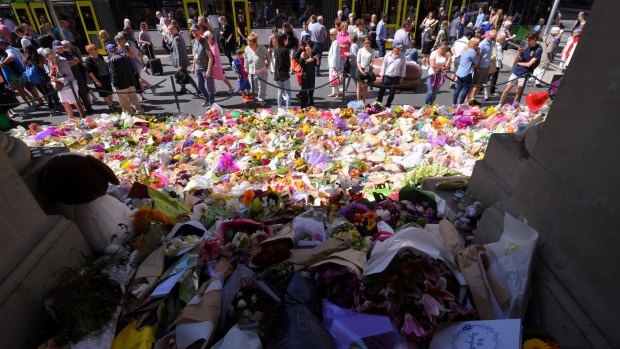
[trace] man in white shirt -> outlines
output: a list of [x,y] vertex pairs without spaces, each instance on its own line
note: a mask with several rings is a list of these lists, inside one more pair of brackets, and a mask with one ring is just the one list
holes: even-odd
[[[456,80],[456,72],[460,63],[460,56],[462,52],[467,46],[472,34],[471,30],[466,29],[462,37],[454,42],[451,49],[452,57],[452,65],[451,69],[453,72],[451,79],[454,81]],[[455,84],[454,82],[450,82],[450,88],[454,88]]]
[[381,103],[387,87],[391,90],[385,107],[390,107],[395,95],[397,89],[396,85],[402,84],[406,75],[406,58],[402,51],[404,47],[402,42],[395,40],[394,39],[392,52],[383,58],[383,63],[381,68],[380,75],[383,79],[381,85],[377,98],[377,102]]

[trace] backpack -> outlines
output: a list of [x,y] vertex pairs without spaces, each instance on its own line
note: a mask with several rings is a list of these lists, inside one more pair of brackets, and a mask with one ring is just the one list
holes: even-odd
[[38,68],[35,64],[31,64],[27,66],[25,71],[24,74],[29,82],[36,86],[42,83],[40,72]]
[[294,59],[291,59],[291,68],[296,74],[296,78],[299,85],[300,87],[302,84],[302,68],[297,59],[292,58]]
[[33,47],[36,49],[40,48],[39,47],[38,43],[31,37],[29,36],[25,36],[22,38],[28,39]]

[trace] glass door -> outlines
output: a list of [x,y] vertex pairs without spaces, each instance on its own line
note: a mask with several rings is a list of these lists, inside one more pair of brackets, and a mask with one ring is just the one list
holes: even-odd
[[52,23],[52,22],[45,4],[41,3],[29,3],[29,6],[32,12],[34,19],[34,21],[36,24],[35,30],[39,30],[40,27],[42,23],[46,22],[48,23]]
[[[384,11],[388,16],[387,29],[387,38],[393,38],[396,31],[402,26],[401,17],[402,10],[407,1],[408,0],[385,0]],[[391,48],[391,42],[388,42],[386,46],[387,48]]]
[[18,22],[16,25],[23,24],[21,23],[26,23],[32,26],[37,30],[38,26],[35,27],[35,23],[32,18],[30,10],[27,3],[12,3],[11,5],[16,18]]
[[242,31],[244,31],[247,37],[251,30],[249,17],[249,4],[248,0],[232,0],[233,12],[233,19],[235,35],[237,42],[239,42],[239,34],[237,30],[238,27],[242,27]]
[[339,5],[338,9],[342,9],[343,11],[343,15],[347,20],[348,18],[348,14],[351,13],[356,13],[356,1],[352,0],[339,0]]
[[86,38],[89,44],[93,44],[98,50],[100,54],[105,55],[106,53],[103,43],[99,37],[99,27],[95,12],[91,1],[76,1],[76,4]]
[[[200,16],[202,12],[201,8],[200,1],[196,0],[183,0],[183,5],[186,17],[186,24],[189,19],[194,19],[194,21],[197,21],[198,17]],[[188,32],[190,32],[190,28],[188,28]]]

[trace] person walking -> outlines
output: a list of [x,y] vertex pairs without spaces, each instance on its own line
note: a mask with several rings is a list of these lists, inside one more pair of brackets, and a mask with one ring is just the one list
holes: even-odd
[[506,37],[505,33],[498,33],[496,37],[496,41],[494,47],[494,52],[492,56],[491,64],[489,72],[489,85],[487,93],[487,87],[485,87],[485,102],[491,97],[496,95],[496,85],[500,70],[503,68],[503,48],[506,42]]
[[540,61],[542,56],[543,49],[538,43],[538,32],[530,31],[526,38],[528,44],[524,49],[521,45],[519,48],[514,63],[515,68],[514,69],[508,80],[509,82],[502,94],[499,105],[503,105],[508,95],[517,81],[517,88],[513,104],[514,104],[520,101],[525,83],[525,79],[532,73]]
[[422,30],[423,28],[422,37],[422,55],[423,53],[422,68],[424,69],[428,68],[428,62],[430,54],[434,46],[436,35],[437,20],[434,17],[433,11],[430,11],[427,16],[424,20],[422,24]]
[[135,76],[130,59],[126,56],[120,54],[116,45],[109,44],[105,47],[109,57],[108,64],[111,78],[111,82],[113,86],[122,109],[127,113],[132,115],[139,114],[143,114],[144,112],[138,100],[135,87]]
[[45,69],[47,61],[46,58],[39,54],[33,45],[30,45],[26,47],[25,51],[27,51],[26,68],[24,74],[27,78],[38,90],[45,97],[49,108],[55,115],[57,110],[61,105],[57,93],[54,93],[50,78]]
[[481,28],[486,16],[485,14],[485,10],[484,6],[480,6],[478,12],[474,25],[474,28]]
[[210,47],[211,51],[213,55],[212,76],[215,80],[223,81],[228,87],[228,93],[231,94],[234,92],[234,88],[231,83],[229,79],[224,75],[220,52],[218,43],[214,37],[214,33],[207,31],[203,36],[207,41]]
[[462,15],[463,14],[459,13],[457,15],[452,21],[450,25],[450,43],[454,43],[457,40],[459,27],[461,21]]
[[190,29],[194,39],[192,53],[193,51],[193,59],[191,71],[195,74],[198,88],[205,100],[201,106],[210,108],[210,105],[214,103],[215,87],[214,80],[212,75],[213,71],[214,56],[207,41],[203,38],[204,30],[200,25],[194,24]]
[[220,39],[220,44],[224,50],[224,55],[228,58],[231,69],[233,65],[233,59],[232,55],[236,48],[235,46],[234,33],[232,27],[224,16],[220,16],[219,19],[220,36],[219,41]]
[[241,92],[244,104],[248,102],[253,98],[250,94],[251,86],[248,77],[244,56],[244,51],[239,48],[236,52],[236,56],[233,62],[233,68],[237,76],[237,89]]
[[434,102],[439,89],[444,85],[446,72],[450,69],[451,59],[448,43],[444,41],[437,45],[437,49],[431,53],[429,60],[429,68],[428,72],[429,76],[426,81],[427,87],[427,94],[425,100],[425,105],[432,105]]
[[377,32],[376,32],[378,24],[377,19],[377,15],[373,13],[371,17],[370,21],[368,25],[368,34],[370,38],[371,42],[371,47],[373,50],[378,48],[376,40]]
[[[555,56],[555,52],[560,42],[561,31],[559,27],[552,27],[549,34],[543,42],[543,52],[540,63],[534,71],[533,75],[537,80],[533,83],[535,83],[536,87],[542,87],[542,84],[540,82],[543,78],[551,63],[553,63]],[[533,77],[531,80],[535,80]]]
[[135,37],[135,35],[132,28],[131,27],[131,21],[127,18],[125,18],[124,21],[124,25],[123,32],[127,33],[127,35],[126,39],[136,45],[138,45],[138,43]]
[[258,44],[258,35],[253,31],[247,38],[248,45],[245,49],[244,55],[245,57],[245,68],[249,75],[251,83],[258,95],[257,101],[260,107],[266,107],[265,97],[266,97],[268,73],[270,62],[269,52],[265,46]]
[[408,61],[412,61],[417,63],[417,50],[415,47],[414,43],[411,39],[410,33],[413,28],[413,24],[410,20],[405,21],[400,29],[398,29],[394,35],[394,41],[398,41],[402,42],[405,50],[404,54],[406,55]]
[[321,16],[316,17],[314,14],[312,17],[313,23],[309,27],[310,33],[311,31],[311,36],[313,55],[317,56],[318,62],[315,68],[315,75],[320,77],[320,67],[322,55],[323,50],[325,42],[328,38],[327,31],[323,23],[323,17]]
[[42,50],[42,55],[48,60],[50,80],[53,88],[58,90],[58,95],[60,103],[62,104],[67,114],[70,119],[74,118],[73,107],[77,109],[81,118],[85,117],[82,109],[78,104],[77,96],[73,92],[77,87],[70,65],[67,59],[61,56],[56,54],[51,50],[46,48]]
[[362,100],[366,104],[367,97],[368,93],[368,82],[374,83],[374,79],[369,78],[374,75],[372,72],[373,67],[372,64],[372,59],[374,55],[374,51],[371,46],[372,46],[371,40],[369,37],[365,37],[363,41],[363,47],[359,49],[357,56],[357,60],[356,64],[358,71],[358,76],[361,81],[358,81],[357,88],[357,95],[356,93],[357,100]]
[[178,93],[182,95],[187,93],[186,84],[191,84],[198,93],[198,88],[194,80],[189,75],[187,70],[190,64],[187,52],[185,40],[179,34],[179,28],[175,25],[171,24],[168,28],[172,36],[171,48],[172,48],[171,62],[173,67],[177,68],[176,79],[177,83],[182,86]]
[[89,98],[89,89],[87,85],[85,73],[86,71],[77,55],[69,49],[66,48],[71,46],[70,42],[66,42],[67,46],[63,45],[61,42],[56,40],[52,44],[55,51],[61,56],[65,58],[71,67],[72,75],[72,79],[75,79],[77,86],[76,92],[85,108],[85,113],[89,115],[95,113],[91,105]]
[[350,41],[350,37],[347,28],[348,30],[347,22],[342,22],[340,25],[339,31],[337,35],[337,40],[339,44],[341,60],[341,62],[346,62],[349,54],[351,45]]
[[150,87],[151,85],[146,80],[142,79],[140,75],[145,64],[144,65],[142,54],[136,44],[129,40],[127,32],[119,32],[114,38],[117,48],[118,54],[125,55],[130,59],[135,77],[134,81],[137,94],[142,98],[142,101],[149,101],[144,95],[143,87]]
[[[138,36],[138,40],[139,46],[142,52],[150,59],[154,59],[155,57],[154,49],[152,40],[150,35],[148,32],[148,26],[146,22],[142,22],[140,25],[140,31]],[[145,65],[144,70],[146,71],[147,67]]]
[[583,28],[586,22],[585,16],[585,12],[582,11],[578,13],[578,17],[577,19],[573,25],[572,30],[573,28],[573,31],[579,28]]
[[455,90],[453,96],[453,104],[463,104],[467,96],[473,80],[472,76],[474,68],[479,62],[479,48],[480,38],[473,37],[469,41],[466,49],[461,54],[457,72],[456,73],[457,81]]
[[84,64],[90,78],[93,82],[100,97],[101,97],[106,101],[110,114],[116,111],[113,102],[111,78],[108,65],[103,58],[99,54],[95,45],[89,44],[85,48],[89,56],[84,60]]
[[390,92],[385,106],[389,108],[395,96],[396,90],[397,89],[396,85],[402,84],[406,75],[406,58],[402,52],[404,46],[402,42],[398,41],[393,41],[393,48],[390,54],[385,56],[383,62],[380,73],[380,75],[383,79],[377,98],[378,103],[382,103],[386,88],[389,88]]
[[376,40],[378,48],[378,57],[384,57],[386,53],[385,47],[387,40],[387,29],[386,25],[388,20],[388,15],[385,13],[383,13],[379,22],[377,26],[376,33]]
[[[466,102],[474,101],[481,88],[482,84],[486,88],[489,77],[489,72],[493,49],[495,42],[496,32],[493,28],[485,34],[479,46],[479,63],[474,71],[473,80],[473,86]],[[484,99],[488,99],[487,95]]]
[[340,47],[338,39],[337,41],[338,30],[333,27],[330,31],[330,36],[331,44],[328,55],[329,74],[328,75],[332,92],[328,97],[340,98],[340,94],[338,88],[338,77],[342,68],[342,65],[340,53]]
[[290,52],[287,46],[288,42],[288,38],[286,34],[283,33],[278,36],[278,46],[276,49],[274,54],[275,58],[275,80],[278,86],[277,101],[278,108],[282,108],[282,101],[284,98],[286,109],[290,108],[291,89],[290,84],[290,73],[291,67]]
[[357,19],[356,24],[356,26],[352,32],[352,33],[356,34],[357,38],[358,38],[357,43],[359,47],[363,47],[363,38],[367,36],[368,36],[368,29],[365,27],[363,19]]
[[444,42],[448,43],[449,38],[448,33],[448,21],[444,21],[440,23],[440,28],[436,36],[436,37],[433,49],[434,51],[437,50],[439,44]]
[[314,99],[315,77],[314,71],[315,67],[318,63],[318,57],[312,53],[312,44],[308,41],[304,41],[302,44],[302,50],[299,51],[295,58],[301,67],[302,71],[302,82],[301,87],[302,91],[298,95],[300,102],[300,107],[304,108],[308,106],[314,106]]

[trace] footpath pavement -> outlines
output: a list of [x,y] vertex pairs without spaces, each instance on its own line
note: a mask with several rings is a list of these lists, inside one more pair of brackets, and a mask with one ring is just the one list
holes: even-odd
[[[174,75],[175,70],[170,64],[170,60],[168,56],[161,55],[164,71],[163,75],[153,75],[142,73],[143,77],[152,84],[161,83],[155,92],[150,91],[146,93],[147,101],[141,103],[146,115],[169,115],[178,113],[175,96],[171,79]],[[28,112],[24,105],[15,110],[20,114],[13,119],[26,128],[31,123],[37,123],[41,125],[57,125],[67,119],[66,115],[52,116],[47,106],[41,106],[37,110]],[[243,104],[242,97],[238,94],[231,98],[226,85],[221,81],[216,81],[216,102],[225,109],[254,109],[255,105],[251,102]],[[397,94],[392,105],[408,104],[417,107],[423,106],[426,93],[426,86],[423,82],[417,89],[412,91],[404,90]],[[206,108],[201,106],[203,100],[191,94],[177,95],[180,113],[199,115],[205,112]],[[497,95],[492,97],[488,102],[484,102],[482,91],[478,96],[477,100],[484,106],[498,104],[500,95],[511,72],[512,59],[506,58],[498,79]],[[332,92],[330,86],[324,86],[315,90],[315,103],[318,108],[336,108],[342,105],[342,100],[326,96]],[[449,86],[449,80],[444,85],[440,90],[435,102],[442,105],[452,105],[453,90]],[[321,76],[316,78],[316,87],[328,83],[327,70],[327,60],[324,56],[321,63]],[[269,107],[276,108],[276,88],[268,85],[266,101]],[[105,102],[101,99],[92,106],[96,113],[94,117],[108,112]],[[348,87],[345,97],[345,104],[355,99],[355,85],[353,80]],[[236,75],[226,66],[224,73],[236,88]],[[524,102],[526,93],[541,91],[546,89],[527,85],[522,101]],[[373,88],[369,93],[367,102],[374,102],[378,93],[379,88]],[[291,107],[300,106],[293,90],[291,102]],[[294,78],[290,80],[292,89],[300,89]],[[512,102],[514,95],[510,94],[508,101]],[[270,73],[269,82],[275,84]],[[189,92],[195,92],[192,88],[188,85]],[[227,63],[227,58],[223,56],[222,61]],[[423,69],[423,78],[428,74]],[[384,102],[388,99],[386,94]]]

